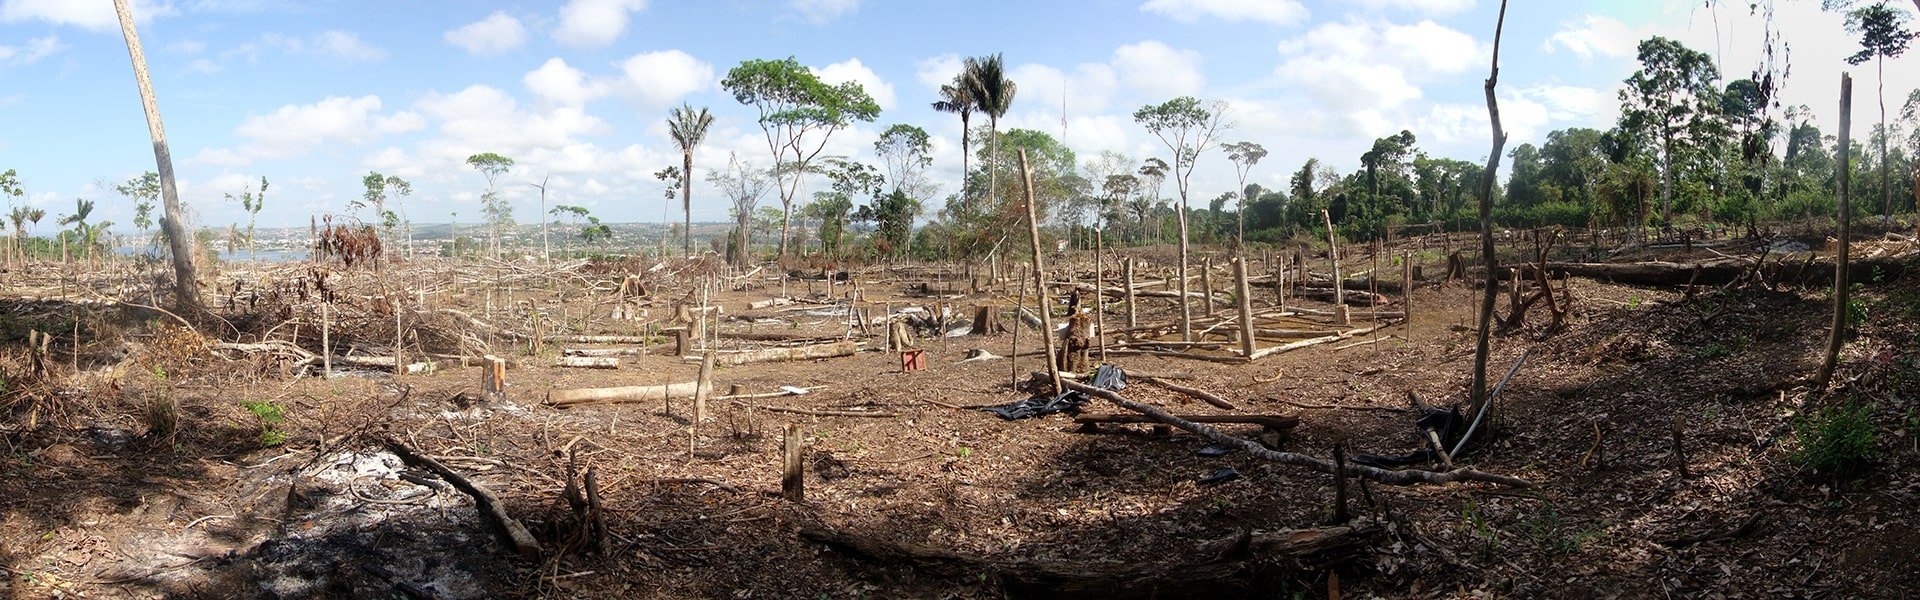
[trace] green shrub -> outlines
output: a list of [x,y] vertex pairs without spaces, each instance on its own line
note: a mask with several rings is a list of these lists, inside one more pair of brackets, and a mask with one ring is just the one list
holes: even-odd
[[1864,402],[1828,407],[1801,418],[1795,429],[1802,446],[1793,458],[1803,466],[1829,476],[1844,478],[1863,472],[1877,456],[1877,433],[1872,417],[1872,407]]

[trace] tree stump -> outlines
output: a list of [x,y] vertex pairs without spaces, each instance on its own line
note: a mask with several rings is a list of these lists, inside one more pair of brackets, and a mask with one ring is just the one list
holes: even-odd
[[999,321],[999,312],[994,306],[986,305],[976,306],[971,335],[986,335],[1006,331],[1005,326]]

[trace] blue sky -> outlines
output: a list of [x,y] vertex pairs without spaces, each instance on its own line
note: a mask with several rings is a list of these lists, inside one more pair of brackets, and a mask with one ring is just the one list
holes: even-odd
[[[611,221],[659,221],[663,213],[661,186],[649,174],[679,160],[663,132],[667,109],[684,101],[716,111],[714,130],[696,156],[697,177],[737,156],[764,165],[769,155],[751,114],[717,86],[726,70],[744,59],[794,56],[828,79],[862,82],[884,107],[879,121],[837,133],[827,153],[866,156],[877,131],[900,121],[926,127],[935,137],[934,181],[950,194],[958,177],[958,119],[927,108],[962,56],[1002,52],[1021,91],[1002,127],[1035,128],[1060,136],[1064,100],[1066,142],[1085,158],[1108,149],[1139,159],[1167,152],[1128,116],[1139,106],[1184,94],[1227,101],[1235,127],[1222,140],[1261,142],[1271,153],[1249,180],[1276,187],[1309,156],[1349,172],[1373,139],[1409,128],[1429,154],[1479,161],[1488,136],[1481,94],[1498,3],[1485,0],[1111,0],[996,2],[933,0],[574,0],[567,2],[373,2],[277,0],[140,0],[134,7],[186,200],[206,226],[244,220],[237,204],[220,199],[264,175],[274,182],[261,225],[300,225],[312,214],[343,211],[369,169],[408,178],[416,191],[403,205],[415,223],[476,220],[483,179],[459,161],[474,152],[500,152],[521,163],[502,181],[522,223],[538,220],[532,183],[552,175],[550,204],[580,204]],[[99,214],[130,231],[130,203],[104,186],[154,167],[127,53],[108,0],[0,0],[0,169],[18,169],[30,202],[58,215],[79,196],[99,200]],[[1650,34],[1668,35],[1721,58],[1726,72],[1746,73],[1760,32],[1741,1],[1711,11],[1696,1],[1516,2],[1509,10],[1500,81],[1503,116],[1517,143],[1541,140],[1551,129],[1612,124],[1619,82],[1634,69],[1633,45]],[[1795,68],[1784,99],[1812,106],[1831,132],[1841,58],[1856,47],[1836,16],[1819,12],[1817,0],[1779,0]],[[1202,158],[1193,183],[1199,199],[1232,187],[1232,166],[1218,152]],[[694,189],[694,220],[724,220],[726,202],[703,182]],[[1920,84],[1912,55],[1888,64],[1890,98]],[[1871,91],[1872,69],[1858,67],[1861,89]]]

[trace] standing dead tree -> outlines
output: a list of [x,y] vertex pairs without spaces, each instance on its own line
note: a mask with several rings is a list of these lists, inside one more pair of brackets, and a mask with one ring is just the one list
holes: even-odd
[[1490,118],[1492,146],[1480,184],[1479,214],[1481,233],[1481,247],[1487,275],[1478,316],[1478,329],[1470,399],[1474,404],[1474,412],[1484,412],[1488,407],[1481,405],[1487,401],[1487,363],[1490,351],[1490,340],[1494,308],[1498,286],[1497,263],[1492,228],[1493,182],[1507,138],[1503,131],[1495,92],[1499,71],[1498,63],[1501,33],[1503,29],[1506,4],[1503,0],[1497,22],[1489,77],[1484,81],[1484,92]]
[[164,213],[161,226],[168,245],[175,276],[175,297],[180,306],[187,309],[197,309],[201,306],[196,268],[193,260],[192,243],[186,231],[176,185],[170,152],[156,98],[128,0],[114,0],[114,5],[128,49],[149,128],[156,160]]
[[[1839,353],[1843,346],[1848,316],[1849,282],[1847,263],[1850,247],[1851,185],[1849,176],[1838,177],[1837,217],[1839,230],[1833,296],[1834,304],[1830,338],[1822,365],[1816,377],[1814,388],[1821,389],[1827,386],[1836,367]],[[1850,138],[1852,81],[1849,74],[1843,72],[1841,82],[1838,165],[1840,173],[1851,173],[1851,142]]]

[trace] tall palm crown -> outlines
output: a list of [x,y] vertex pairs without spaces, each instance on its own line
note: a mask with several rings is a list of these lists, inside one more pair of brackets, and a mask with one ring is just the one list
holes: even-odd
[[683,153],[683,161],[681,189],[683,202],[683,248],[686,255],[691,256],[690,230],[690,199],[693,150],[703,142],[713,121],[713,117],[705,107],[695,110],[689,103],[682,106],[672,109],[668,121],[669,135],[674,143]]
[[[977,109],[988,116],[990,127],[990,142],[992,153],[997,154],[997,122],[1010,108],[1018,87],[1012,81],[1007,79],[1001,55],[996,54],[985,57],[970,57],[965,60],[962,76]],[[997,161],[989,163],[989,193],[997,200]]]
[[[971,135],[970,120],[972,113],[979,107],[972,94],[972,86],[968,85],[965,72],[956,75],[953,83],[943,85],[939,92],[942,99],[932,103],[932,108],[936,111],[959,115],[962,122],[962,153],[963,167],[962,172],[963,182],[968,168]],[[964,198],[964,188],[962,194]]]

